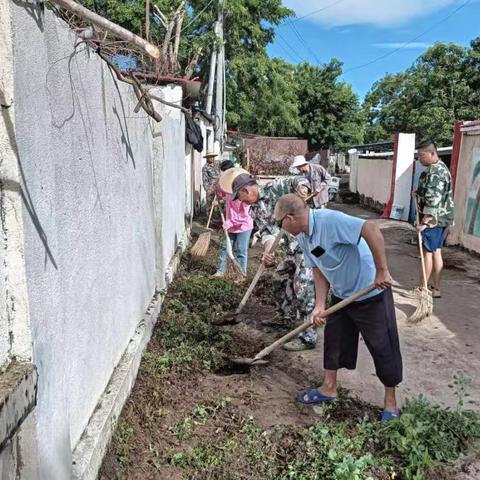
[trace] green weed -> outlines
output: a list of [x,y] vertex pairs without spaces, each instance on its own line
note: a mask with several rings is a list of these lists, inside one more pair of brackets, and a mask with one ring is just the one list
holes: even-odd
[[126,422],[120,420],[115,426],[114,424],[115,432],[114,441],[116,457],[117,461],[122,465],[128,464],[130,460],[130,449],[131,443],[134,437],[134,429]]

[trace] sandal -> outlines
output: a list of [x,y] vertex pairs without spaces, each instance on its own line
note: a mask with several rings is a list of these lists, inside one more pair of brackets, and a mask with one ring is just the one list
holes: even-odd
[[382,413],[381,420],[383,422],[387,422],[392,420],[397,419],[400,417],[400,412],[399,410],[391,411],[384,410]]
[[320,404],[322,403],[336,400],[336,397],[325,396],[318,391],[318,389],[313,389],[303,393],[298,396],[297,400],[301,403],[309,405],[310,404]]

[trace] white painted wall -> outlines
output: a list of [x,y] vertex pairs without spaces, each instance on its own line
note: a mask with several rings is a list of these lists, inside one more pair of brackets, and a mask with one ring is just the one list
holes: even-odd
[[358,174],[359,156],[358,152],[354,151],[355,152],[349,153],[350,173],[349,180],[349,190],[354,193],[358,193]]
[[414,159],[415,149],[415,134],[411,134],[399,133],[398,139],[395,174],[395,186],[392,211],[393,213],[393,207],[397,205],[403,207],[403,213],[400,219],[404,221],[408,221],[411,201],[411,197]]
[[[67,480],[71,472],[71,454],[126,347],[156,290],[164,288],[171,258],[186,239],[185,216],[189,211],[191,175],[186,167],[190,160],[185,148],[184,118],[180,110],[155,104],[164,120],[156,125],[142,110],[137,114],[133,111],[137,102],[129,85],[117,82],[105,64],[82,44],[75,49],[76,37],[42,5],[9,1],[13,33],[13,68],[15,109],[14,130],[23,185],[26,200],[16,228],[24,230],[24,249],[34,362],[39,373],[38,402],[35,414],[40,478],[47,480]],[[154,92],[172,103],[181,101],[181,87],[163,87]]]
[[357,165],[356,172],[356,184],[358,193],[381,203],[387,203],[390,195],[393,160],[381,159],[368,159],[360,158],[356,160]]

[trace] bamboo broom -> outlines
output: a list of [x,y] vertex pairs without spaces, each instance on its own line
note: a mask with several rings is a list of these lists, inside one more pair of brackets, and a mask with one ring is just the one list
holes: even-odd
[[225,275],[227,279],[237,280],[245,278],[245,273],[235,257],[234,258],[231,242],[226,225],[225,218],[223,211],[221,207],[219,207],[223,227],[225,234],[226,247],[228,259],[227,260],[227,265]]
[[[419,305],[413,314],[409,317],[408,322],[413,324],[418,323],[433,313],[433,300],[432,293],[428,287],[428,280],[426,276],[426,272],[421,232],[418,232],[418,243],[419,247],[423,280],[423,285],[419,291]],[[415,195],[416,217],[416,222],[418,226],[420,222],[417,197]]]
[[211,240],[211,231],[209,228],[214,208],[217,204],[217,196],[215,195],[210,211],[208,221],[206,227],[207,231],[200,234],[197,240],[190,250],[191,255],[195,257],[204,257],[206,254],[209,248]]

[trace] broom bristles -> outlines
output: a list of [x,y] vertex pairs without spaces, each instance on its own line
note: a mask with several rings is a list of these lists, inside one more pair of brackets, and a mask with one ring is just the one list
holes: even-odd
[[408,318],[408,322],[414,324],[421,322],[425,318],[429,316],[433,313],[433,299],[432,294],[428,288],[422,288],[420,291],[419,301],[419,305],[413,314]]
[[205,232],[200,234],[197,240],[190,250],[191,255],[195,257],[202,257],[206,255],[208,251],[210,245],[211,239],[211,232]]
[[242,268],[238,262],[235,258],[228,258],[227,261],[227,267],[225,273],[225,277],[230,280],[242,280],[246,278],[246,276]]

